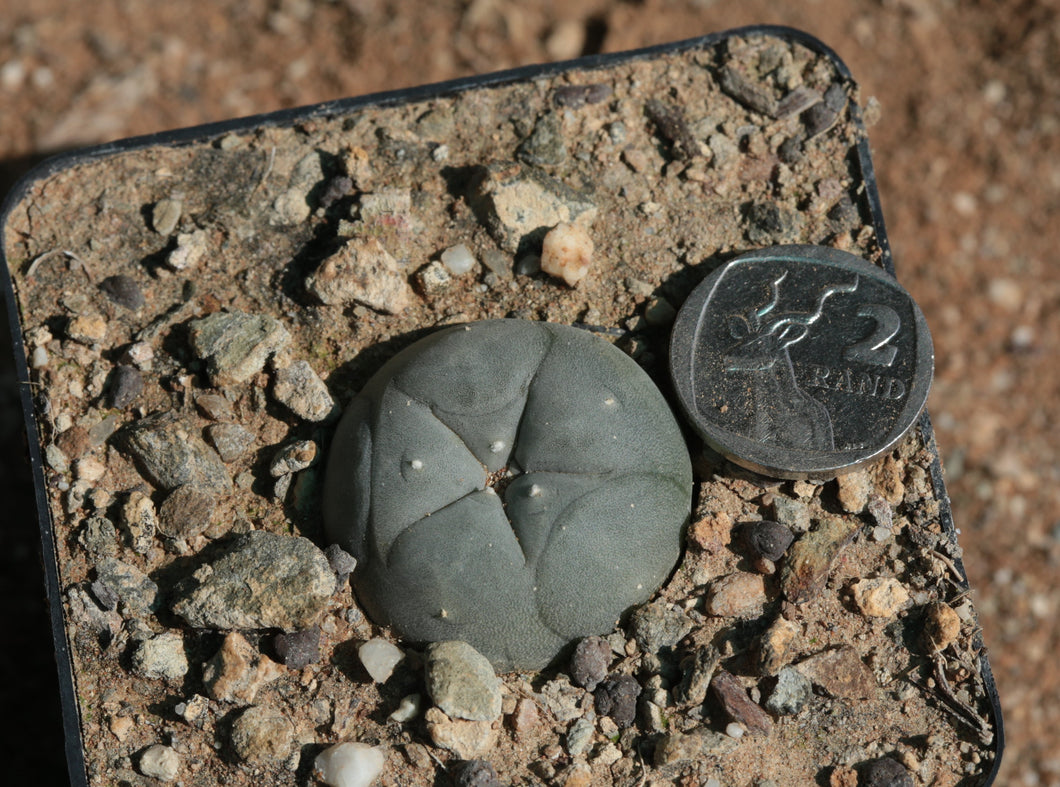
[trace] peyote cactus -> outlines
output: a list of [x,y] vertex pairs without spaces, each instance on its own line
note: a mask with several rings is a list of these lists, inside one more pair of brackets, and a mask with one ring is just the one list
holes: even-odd
[[350,404],[338,426],[329,457],[324,495],[326,536],[358,558],[353,584],[361,603],[374,619],[413,641],[463,640],[475,646],[501,670],[541,668],[574,638],[609,632],[625,609],[646,600],[667,577],[679,556],[682,530],[690,514],[691,467],[684,439],[663,396],[636,363],[605,341],[585,331],[561,325],[514,320],[490,320],[444,329],[412,345],[387,362]]

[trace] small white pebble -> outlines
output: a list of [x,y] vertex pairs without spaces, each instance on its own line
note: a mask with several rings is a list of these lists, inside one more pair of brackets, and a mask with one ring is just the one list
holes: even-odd
[[396,722],[403,723],[411,720],[420,714],[422,703],[422,697],[418,694],[410,694],[403,698],[400,703],[398,708],[390,714],[389,719]]
[[90,483],[98,482],[106,473],[106,467],[98,460],[93,457],[84,457],[76,462],[74,467],[75,477],[79,480],[86,481]]
[[141,756],[139,765],[141,773],[149,777],[164,781],[173,781],[177,777],[181,764],[179,754],[170,747],[159,744],[153,744]]
[[419,459],[413,459],[410,463],[411,468],[418,471],[423,469],[424,465],[423,461]]
[[570,286],[574,286],[588,274],[594,250],[594,244],[588,233],[582,228],[576,225],[560,223],[547,233],[543,242],[541,260],[541,268],[544,272],[562,279]]
[[39,346],[33,349],[31,360],[31,364],[32,368],[37,369],[43,368],[47,366],[49,361],[49,357],[46,350],[43,346]]
[[323,782],[331,787],[368,787],[382,772],[385,761],[385,755],[382,749],[358,742],[345,742],[330,747],[319,754],[314,762],[314,769],[317,775]]
[[496,440],[490,444],[489,448],[492,453],[499,453],[505,449],[506,445],[504,441],[500,440]]
[[614,406],[616,403],[616,399],[610,396],[604,399],[604,404],[608,406]]
[[468,248],[465,244],[458,244],[443,251],[441,255],[441,260],[452,275],[461,275],[471,270],[475,263],[475,259]]
[[716,778],[712,777],[704,783],[703,787],[722,787],[721,782]]
[[536,484],[532,484],[530,489],[528,493],[528,496],[533,498],[540,497],[543,492],[542,488]]
[[873,539],[878,542],[884,541],[890,538],[892,534],[891,529],[886,527],[878,526],[872,530]]
[[738,722],[730,722],[726,727],[725,734],[732,738],[739,739],[744,735],[745,730]]
[[358,655],[362,663],[374,682],[379,683],[385,683],[392,675],[395,667],[404,659],[404,652],[392,643],[382,638],[372,638],[358,648]]

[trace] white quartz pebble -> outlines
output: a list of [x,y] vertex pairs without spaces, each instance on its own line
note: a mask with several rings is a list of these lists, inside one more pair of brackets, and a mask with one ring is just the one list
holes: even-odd
[[452,275],[461,275],[471,270],[475,263],[475,258],[465,244],[458,244],[443,251],[441,255],[441,261]]
[[319,754],[315,760],[314,765],[318,778],[331,787],[368,787],[382,772],[385,760],[385,754],[381,749],[357,742],[344,742],[330,747]]
[[587,275],[591,264],[594,250],[594,244],[588,233],[580,226],[560,223],[548,232],[544,239],[541,257],[541,270],[550,275],[563,279],[568,285],[573,287]]
[[359,659],[375,683],[385,683],[391,676],[396,666],[404,657],[404,653],[396,646],[383,638],[372,638],[358,648]]

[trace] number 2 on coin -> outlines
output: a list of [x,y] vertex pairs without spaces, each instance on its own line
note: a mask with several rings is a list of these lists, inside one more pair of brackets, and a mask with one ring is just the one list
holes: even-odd
[[843,354],[846,360],[887,367],[893,364],[898,348],[888,343],[897,334],[901,327],[900,315],[893,308],[880,304],[863,304],[857,311],[857,316],[871,318],[875,324],[874,330],[867,338],[848,347]]

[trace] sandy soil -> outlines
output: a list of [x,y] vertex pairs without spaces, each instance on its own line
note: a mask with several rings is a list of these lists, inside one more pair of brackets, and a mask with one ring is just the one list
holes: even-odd
[[[1060,274],[1048,256],[1058,233],[1048,224],[1060,201],[1060,77],[1060,18],[1053,3],[1011,0],[968,7],[914,0],[847,3],[819,0],[780,7],[774,2],[614,2],[587,0],[562,4],[489,2],[423,4],[411,2],[251,2],[134,5],[130,2],[0,4],[0,193],[43,154],[131,135],[600,51],[616,51],[762,21],[789,24],[811,32],[836,49],[882,112],[870,135],[899,276],[923,306],[934,333],[938,367],[931,407],[948,472],[949,488],[1006,715],[1009,743],[999,784],[1060,785],[1057,626],[1060,592],[1053,578],[1060,555],[1057,406],[1060,372],[1049,361],[1060,337]],[[0,670],[0,708],[16,729],[1,745],[10,776],[62,783],[61,743],[49,635],[36,550],[36,531],[11,372],[2,393],[0,477],[9,510],[15,513],[0,532],[0,611],[5,622]]]

